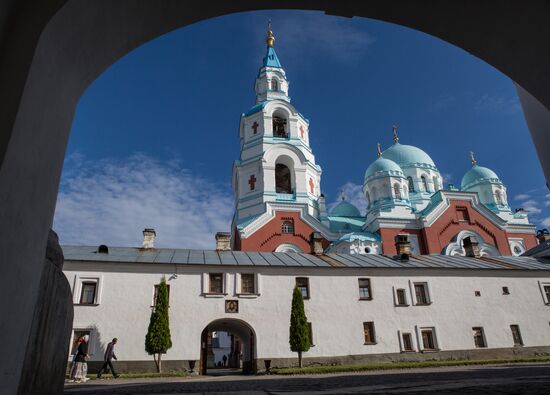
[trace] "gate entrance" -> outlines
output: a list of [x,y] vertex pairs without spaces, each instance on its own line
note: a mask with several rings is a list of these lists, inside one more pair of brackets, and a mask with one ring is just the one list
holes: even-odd
[[256,372],[255,346],[256,338],[253,330],[246,322],[236,319],[220,319],[212,322],[205,327],[201,335],[200,374],[205,375],[248,374],[252,374]]

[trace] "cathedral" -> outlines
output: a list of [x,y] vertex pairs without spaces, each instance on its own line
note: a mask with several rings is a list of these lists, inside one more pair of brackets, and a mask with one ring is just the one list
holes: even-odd
[[317,164],[310,145],[310,123],[291,103],[289,95],[289,81],[274,48],[275,38],[270,29],[267,38],[267,51],[255,82],[256,104],[242,115],[239,128],[240,144],[240,158],[234,163],[232,181],[236,202],[236,208],[232,225],[232,246],[236,251],[303,252],[309,251],[310,234],[317,232],[323,237],[323,247],[329,252],[356,254],[396,254],[394,240],[397,235],[407,234],[412,254],[464,255],[463,240],[469,237],[476,237],[483,256],[513,255],[517,256],[536,245],[535,226],[529,223],[527,213],[521,210],[512,211],[507,200],[506,188],[495,172],[477,164],[474,154],[470,153],[472,166],[463,177],[460,187],[449,184],[444,188],[442,175],[430,156],[418,147],[400,143],[396,127],[393,128],[393,145],[383,151],[378,144],[378,157],[366,168],[363,187],[367,208],[366,214],[344,199],[328,213],[321,187],[321,167]]
[[90,372],[96,372],[101,366],[108,341],[117,336],[117,370],[124,372],[154,372],[155,364],[143,345],[161,279],[167,281],[172,346],[162,358],[165,369],[207,373],[221,364],[250,373],[296,365],[296,354],[290,350],[288,334],[293,290],[297,287],[303,297],[311,349],[304,353],[304,365],[363,364],[402,361],[513,358],[550,354],[550,233],[539,231],[538,237],[524,210],[510,210],[505,186],[494,171],[479,165],[471,153],[472,166],[464,175],[460,186],[444,185],[442,175],[429,155],[419,148],[401,143],[394,127],[394,144],[383,151],[378,147],[378,157],[366,168],[363,189],[367,209],[364,213],[343,198],[329,213],[321,188],[321,170],[311,150],[309,121],[290,104],[289,83],[274,48],[275,37],[268,31],[266,54],[255,82],[256,104],[240,118],[240,158],[234,163],[232,179],[236,208],[230,233],[217,233],[215,250],[155,247],[156,230],[144,229],[142,246],[62,246],[65,259],[63,270],[73,293],[74,317],[71,344],[82,335],[89,335]]

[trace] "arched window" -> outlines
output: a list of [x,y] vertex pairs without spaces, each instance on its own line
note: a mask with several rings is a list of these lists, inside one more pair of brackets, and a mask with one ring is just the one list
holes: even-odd
[[503,202],[501,193],[498,189],[495,193],[496,204],[499,205],[503,205]]
[[370,205],[371,201],[370,200],[370,195],[368,191],[365,191],[365,195],[367,203],[367,205]]
[[440,189],[438,179],[435,175],[433,178],[434,192],[436,192]]
[[276,164],[275,173],[276,194],[277,193],[291,194],[294,192],[292,191],[291,174],[290,170],[285,164]]
[[270,85],[270,89],[274,91],[278,91],[278,83],[276,79],[272,79]]
[[421,176],[421,179],[424,191],[428,192],[429,191],[428,188],[427,180],[425,176]]
[[412,192],[416,192],[415,191],[414,185],[412,177],[408,176],[410,177],[407,177],[409,189],[409,192],[414,193]]
[[394,193],[395,199],[402,199],[401,193],[401,189],[399,185],[400,184],[394,184]]
[[284,221],[282,225],[282,233],[290,234],[294,233],[294,227],[292,222],[290,221]]
[[275,137],[284,138],[288,138],[287,124],[287,120],[284,118],[280,116],[275,115],[274,114],[272,123],[273,125],[273,136]]

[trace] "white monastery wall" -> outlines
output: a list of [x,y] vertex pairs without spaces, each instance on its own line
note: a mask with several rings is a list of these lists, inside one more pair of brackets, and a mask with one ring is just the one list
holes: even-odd
[[[92,360],[101,360],[101,351],[113,337],[118,337],[117,354],[120,360],[150,360],[143,347],[153,300],[154,286],[164,274],[170,286],[170,323],[173,345],[163,360],[199,360],[201,331],[211,322],[220,319],[237,319],[249,323],[256,335],[257,358],[295,358],[288,345],[288,332],[292,292],[296,277],[309,277],[311,299],[304,301],[308,321],[312,323],[314,345],[304,357],[324,357],[401,352],[398,331],[411,332],[415,351],[419,349],[418,329],[424,327],[435,327],[437,347],[442,350],[462,350],[475,349],[471,327],[483,326],[488,348],[508,348],[514,346],[510,325],[519,325],[525,347],[550,345],[550,306],[546,304],[540,283],[550,283],[550,274],[533,271],[506,271],[405,269],[295,268],[163,265],[111,263],[79,263],[66,261],[64,271],[73,288],[76,303],[80,295],[79,284],[81,279],[99,279],[98,301],[96,305],[75,305],[74,329],[95,328],[91,344]],[[235,294],[236,273],[257,273],[257,296],[239,296]],[[225,273],[225,297],[201,296],[207,284],[207,272]],[[417,306],[410,302],[414,282],[428,283],[430,305]],[[358,278],[370,278],[373,300],[359,300]],[[376,344],[364,345],[363,324],[366,320],[375,322]],[[405,288],[409,307],[395,307],[395,292],[397,288]],[[239,313],[225,313],[224,299],[239,300]],[[502,287],[508,287],[510,295],[503,295]],[[475,296],[475,291],[480,291],[481,296]],[[171,277],[177,270],[177,278]]]

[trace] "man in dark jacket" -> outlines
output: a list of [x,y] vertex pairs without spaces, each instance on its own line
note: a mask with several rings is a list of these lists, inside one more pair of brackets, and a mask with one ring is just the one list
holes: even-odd
[[108,371],[108,369],[110,369],[114,377],[114,378],[118,378],[120,376],[116,374],[112,364],[112,359],[118,360],[114,352],[114,347],[118,340],[119,339],[115,338],[111,341],[113,342],[108,343],[104,356],[104,363],[100,370],[99,371],[97,377],[101,379],[101,375],[104,371]]

